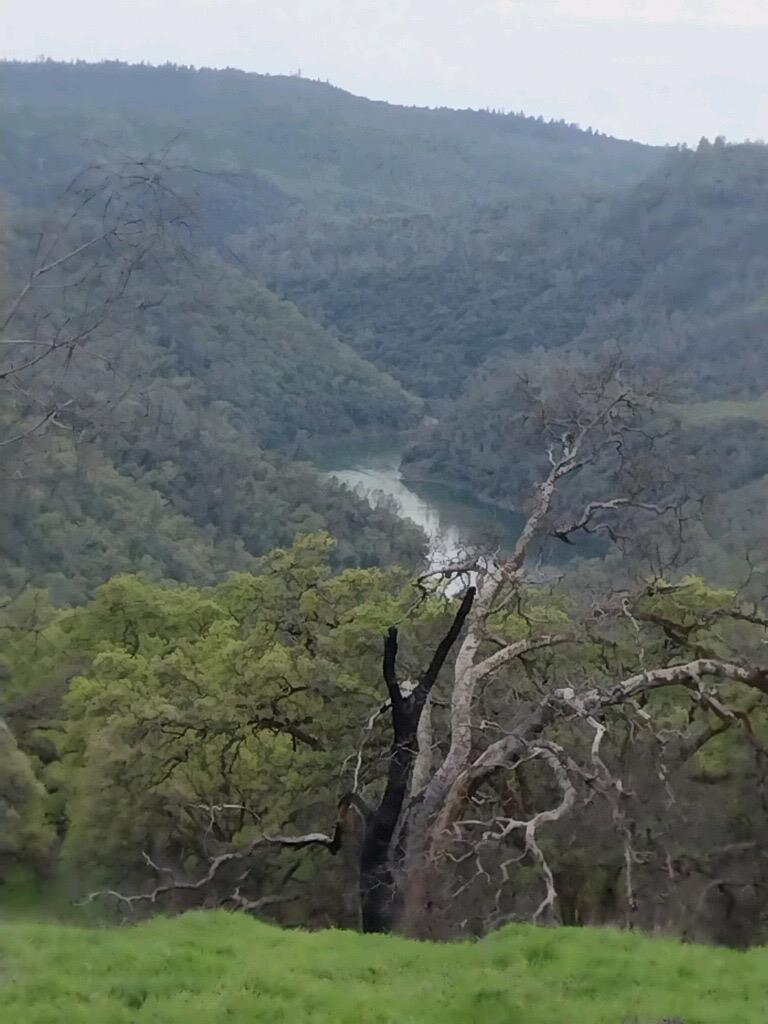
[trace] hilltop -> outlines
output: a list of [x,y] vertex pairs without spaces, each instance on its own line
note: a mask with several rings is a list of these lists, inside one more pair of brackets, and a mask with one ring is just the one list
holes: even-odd
[[[282,219],[297,204],[308,212],[325,211],[364,213],[418,212],[514,195],[522,200],[557,191],[604,189],[637,181],[660,161],[662,150],[531,117],[482,111],[405,107],[358,97],[328,84],[292,77],[172,66],[154,67],[113,62],[67,64],[48,61],[33,63],[0,62],[0,108],[15,151],[10,159],[20,169],[27,161],[44,157],[37,170],[46,174],[80,155],[83,138],[147,146],[179,136],[174,158],[202,170],[240,175],[251,206],[231,218],[232,226]],[[0,185],[13,184],[8,171],[0,175]],[[46,131],[45,154],[40,135]]]

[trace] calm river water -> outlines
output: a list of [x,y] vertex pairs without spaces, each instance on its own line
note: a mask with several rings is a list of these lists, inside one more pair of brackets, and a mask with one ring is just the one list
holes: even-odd
[[[465,546],[484,545],[509,550],[516,540],[523,525],[523,515],[491,505],[476,498],[471,491],[442,484],[404,481],[399,469],[404,444],[390,441],[338,443],[326,449],[314,460],[317,468],[374,500],[377,494],[385,494],[396,501],[402,516],[410,519],[422,527],[428,537],[431,564],[439,564],[453,560]],[[593,555],[600,551],[597,544],[567,546],[556,541],[546,543],[545,562],[558,563],[576,554]]]

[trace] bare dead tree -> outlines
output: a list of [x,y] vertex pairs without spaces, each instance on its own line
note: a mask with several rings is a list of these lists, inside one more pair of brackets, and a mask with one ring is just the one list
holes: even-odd
[[[765,695],[768,669],[711,656],[651,667],[608,685],[546,689],[536,701],[520,700],[503,723],[493,723],[502,737],[490,740],[478,717],[480,695],[494,678],[506,675],[512,666],[550,655],[556,647],[599,643],[593,621],[565,630],[542,630],[529,618],[528,635],[510,642],[499,641],[494,625],[509,607],[520,607],[521,597],[530,585],[529,564],[537,542],[546,532],[566,541],[576,531],[604,532],[614,540],[623,540],[612,523],[624,513],[671,521],[672,534],[680,530],[681,501],[641,501],[635,489],[588,502],[582,513],[560,525],[552,522],[556,495],[565,482],[607,455],[621,468],[648,397],[625,383],[619,367],[612,367],[593,381],[571,419],[547,424],[557,432],[548,447],[549,470],[535,490],[527,519],[511,554],[446,569],[449,578],[473,572],[472,604],[466,618],[466,633],[457,647],[450,698],[449,733],[437,765],[415,801],[402,808],[401,845],[389,851],[390,868],[400,916],[398,927],[410,935],[438,936],[442,929],[436,917],[446,906],[445,876],[456,859],[453,850],[467,827],[478,824],[472,811],[483,785],[527,762],[540,761],[550,770],[559,796],[556,804],[525,819],[495,816],[469,844],[472,857],[483,844],[502,843],[516,832],[523,834],[521,855],[539,866],[546,892],[533,915],[537,919],[556,909],[557,896],[553,875],[537,837],[543,827],[560,821],[578,805],[578,791],[586,782],[611,804],[614,823],[624,842],[628,897],[631,901],[633,853],[621,779],[612,775],[600,754],[611,708],[636,708],[653,690],[682,686],[726,724],[743,720],[742,714],[718,696],[718,687],[736,681]],[[572,727],[580,723],[593,734],[588,762],[581,766],[570,753],[544,736],[564,723]],[[599,609],[602,619],[624,619],[636,627],[630,596],[622,595],[612,608]],[[718,729],[713,728],[696,739],[705,743]],[[623,474],[613,473],[618,484]]]
[[[517,662],[550,654],[555,646],[600,643],[589,620],[569,632],[539,631],[530,620],[530,634],[509,644],[497,641],[493,624],[503,610],[518,602],[528,583],[527,564],[536,540],[547,527],[558,489],[570,477],[595,464],[606,451],[623,460],[627,434],[637,429],[637,412],[643,400],[615,369],[596,380],[589,402],[548,449],[549,471],[536,489],[528,517],[516,545],[508,557],[476,565],[476,593],[465,635],[456,654],[450,705],[450,736],[443,758],[425,788],[421,799],[409,813],[398,881],[402,909],[401,930],[422,937],[439,934],[440,925],[433,920],[436,911],[445,906],[444,876],[451,849],[468,825],[477,825],[471,810],[481,788],[500,774],[539,759],[551,770],[560,797],[555,806],[523,820],[500,816],[489,822],[469,848],[474,856],[479,845],[502,841],[518,830],[524,834],[523,854],[539,865],[547,892],[533,915],[537,919],[557,905],[554,880],[536,836],[541,827],[563,819],[577,804],[577,786],[587,781],[610,801],[615,823],[624,840],[628,897],[631,901],[633,854],[625,813],[623,781],[610,773],[599,753],[608,728],[608,711],[617,707],[635,709],[654,689],[684,687],[724,723],[744,722],[743,713],[720,698],[719,687],[734,682],[768,695],[768,668],[710,656],[649,668],[608,685],[545,689],[537,701],[521,701],[498,728],[502,737],[489,742],[476,714],[482,687]],[[589,502],[580,516],[548,531],[564,540],[577,530],[601,530],[618,540],[610,518],[629,510],[656,518],[668,516],[677,531],[681,514],[678,501],[659,504],[620,494]],[[543,737],[561,724],[582,724],[594,734],[589,762],[581,767],[569,752]],[[612,609],[600,609],[601,618],[625,616],[636,627],[629,596],[623,595]],[[716,730],[699,737],[704,743]]]
[[425,706],[447,657],[458,637],[474,603],[475,589],[469,586],[460,604],[450,628],[436,649],[428,666],[414,686],[405,689],[398,680],[397,669],[398,631],[391,626],[384,643],[383,676],[388,691],[393,737],[388,760],[386,788],[377,808],[366,816],[365,832],[360,856],[361,904],[363,927],[366,931],[387,931],[391,928],[394,899],[394,882],[391,845],[409,789],[418,748],[418,729]]
[[[531,565],[544,535],[567,540],[577,531],[601,531],[623,546],[642,521],[668,524],[673,552],[686,514],[681,497],[643,502],[631,475],[629,493],[622,493],[622,470],[651,398],[626,383],[619,366],[594,376],[565,414],[548,422],[547,471],[535,489],[522,531],[510,553],[473,557],[426,574],[417,581],[418,602],[434,588],[460,585],[452,623],[420,676],[404,683],[398,676],[398,630],[392,626],[384,639],[382,673],[388,700],[369,720],[366,735],[388,712],[392,735],[382,796],[371,808],[357,790],[362,748],[355,768],[355,791],[343,804],[364,822],[358,861],[363,928],[370,931],[395,929],[418,937],[444,936],[444,916],[458,895],[477,880],[490,881],[484,857],[495,849],[499,876],[494,921],[502,920],[501,898],[515,866],[525,861],[537,867],[544,888],[530,915],[536,920],[558,918],[559,892],[542,837],[545,830],[558,827],[579,807],[603,800],[620,846],[626,904],[630,909],[636,902],[634,874],[643,859],[636,846],[627,785],[604,751],[613,734],[648,735],[663,754],[683,763],[727,728],[739,729],[751,745],[758,743],[750,716],[768,698],[768,668],[759,657],[761,647],[727,650],[722,637],[712,643],[707,630],[726,621],[755,628],[763,638],[768,619],[758,606],[721,607],[680,618],[647,608],[643,601],[675,589],[652,572],[643,576],[636,592],[619,587],[562,628],[543,621],[529,607],[528,596],[542,581]],[[590,500],[581,512],[564,517],[556,500],[565,484],[607,456],[612,463],[614,493]],[[515,809],[499,807],[499,780],[535,769],[546,773],[553,802],[538,809],[525,800]],[[651,695],[675,690],[686,696],[692,708],[706,715],[703,727],[692,717],[691,730],[672,733],[653,723]],[[435,689],[441,669],[451,664],[443,729],[432,718]],[[617,636],[632,648],[633,671],[623,673]],[[753,696],[746,708],[733,697],[734,686]],[[514,612],[518,634],[505,637],[505,620]],[[650,646],[643,637],[647,627],[663,642]],[[173,886],[166,883],[141,899],[153,899]],[[241,854],[246,860],[263,847],[263,840]],[[566,686],[557,683],[558,665],[565,665]],[[667,786],[660,754],[658,787]],[[494,715],[489,693],[504,712]],[[562,737],[580,735],[571,748]],[[513,682],[519,675],[528,680],[523,688]],[[462,883],[459,874],[468,866],[470,876]],[[589,653],[580,667],[578,652]]]

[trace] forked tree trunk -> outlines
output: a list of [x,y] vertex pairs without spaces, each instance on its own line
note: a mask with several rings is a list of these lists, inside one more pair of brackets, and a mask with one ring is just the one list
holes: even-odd
[[[417,731],[422,712],[440,671],[461,630],[474,601],[475,589],[469,587],[448,631],[436,649],[429,665],[410,694],[403,694],[397,679],[396,663],[398,646],[397,628],[391,627],[384,641],[383,674],[389,695],[393,736],[388,763],[387,780],[384,793],[378,807],[368,818],[360,856],[360,893],[363,930],[367,932],[392,931],[399,897],[395,861],[398,857],[392,847],[411,787],[412,772],[418,749]],[[405,847],[409,850],[415,837],[409,830],[418,825],[418,812],[405,822]]]

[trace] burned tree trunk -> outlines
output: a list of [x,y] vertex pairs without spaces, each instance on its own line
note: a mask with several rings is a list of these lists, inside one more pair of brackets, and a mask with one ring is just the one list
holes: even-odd
[[391,930],[395,903],[392,844],[410,787],[412,771],[418,748],[417,734],[420,719],[431,690],[472,606],[475,589],[469,587],[447,633],[436,649],[429,666],[421,676],[412,692],[405,693],[398,682],[396,665],[398,644],[397,628],[391,626],[384,641],[383,674],[389,696],[393,737],[388,760],[387,782],[380,803],[367,821],[360,859],[360,891],[363,930],[367,932],[382,932]]

